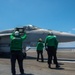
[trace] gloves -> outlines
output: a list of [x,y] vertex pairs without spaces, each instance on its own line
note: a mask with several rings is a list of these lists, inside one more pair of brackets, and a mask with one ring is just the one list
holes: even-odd
[[45,46],[45,50],[47,51],[48,50],[48,46]]

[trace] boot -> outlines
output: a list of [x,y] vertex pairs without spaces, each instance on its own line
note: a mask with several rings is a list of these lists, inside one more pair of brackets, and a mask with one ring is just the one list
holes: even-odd
[[50,65],[49,63],[48,68],[51,68],[51,64]]
[[17,75],[14,73],[12,73],[12,75]]
[[56,68],[59,68],[61,66],[57,64],[56,63]]

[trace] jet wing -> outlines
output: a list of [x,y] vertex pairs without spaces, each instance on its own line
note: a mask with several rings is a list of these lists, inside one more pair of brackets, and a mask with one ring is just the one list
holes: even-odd
[[12,34],[10,33],[6,33],[8,34],[0,34],[0,37],[4,36],[8,36]]

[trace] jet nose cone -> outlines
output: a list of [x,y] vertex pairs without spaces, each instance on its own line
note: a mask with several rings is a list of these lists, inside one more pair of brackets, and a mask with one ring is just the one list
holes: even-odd
[[68,33],[62,32],[62,34],[61,32],[59,36],[58,34],[59,41],[64,42],[68,42],[75,41],[75,34]]

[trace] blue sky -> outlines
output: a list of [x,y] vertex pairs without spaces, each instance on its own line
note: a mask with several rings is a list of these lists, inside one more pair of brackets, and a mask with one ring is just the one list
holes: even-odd
[[[49,29],[60,31],[68,32],[73,33],[75,34],[75,0],[0,0],[0,32],[1,30],[10,29],[18,26],[22,26],[30,24],[37,26],[37,27]],[[70,45],[69,43],[68,45]],[[75,46],[75,43],[74,44]],[[65,47],[65,44],[64,45]]]
[[51,29],[54,30],[63,31],[73,33],[75,33],[75,0],[0,0],[0,30],[3,30],[13,28],[18,26],[22,26],[30,24],[37,26],[41,28]]

